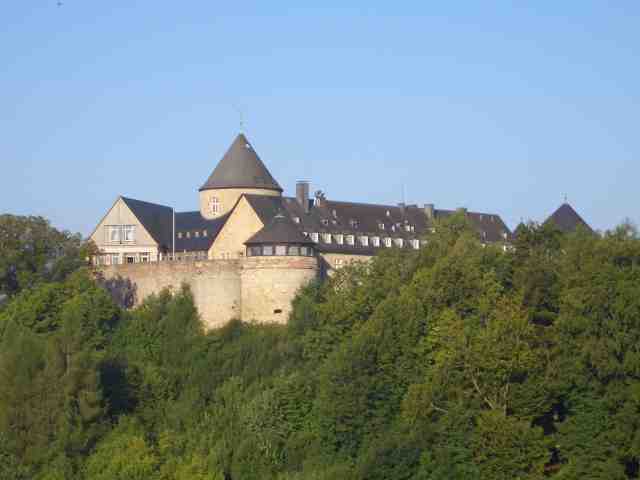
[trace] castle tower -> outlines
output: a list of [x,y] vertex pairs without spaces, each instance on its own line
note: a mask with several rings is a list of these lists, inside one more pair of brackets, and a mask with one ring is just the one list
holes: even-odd
[[200,211],[203,217],[209,219],[220,217],[232,209],[242,194],[251,194],[271,196],[281,196],[282,189],[258,156],[244,134],[239,134],[213,171],[209,178],[199,190],[200,202]]
[[241,281],[241,317],[243,321],[256,321],[260,323],[286,323],[291,309],[291,302],[299,289],[318,277],[319,263],[315,248],[315,244],[301,233],[288,217],[279,212],[269,224],[246,241],[246,257],[242,260]]

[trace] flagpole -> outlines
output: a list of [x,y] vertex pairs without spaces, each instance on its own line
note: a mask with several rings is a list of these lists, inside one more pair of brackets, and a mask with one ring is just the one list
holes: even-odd
[[172,222],[173,225],[172,230],[172,260],[175,261],[175,209],[172,208],[173,221]]

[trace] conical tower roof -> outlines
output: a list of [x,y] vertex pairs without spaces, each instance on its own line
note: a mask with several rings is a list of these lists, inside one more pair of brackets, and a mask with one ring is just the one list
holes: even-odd
[[548,224],[553,224],[560,230],[566,233],[575,231],[578,227],[580,225],[587,229],[588,231],[592,231],[591,227],[587,224],[577,212],[568,203],[564,203],[543,223]]
[[278,212],[273,218],[271,222],[247,240],[244,245],[267,244],[300,244],[305,245],[314,243],[302,234],[302,233],[289,218],[285,216],[282,212]]
[[245,136],[241,133],[237,137],[200,190],[228,188],[253,188],[273,190],[282,192],[282,188],[272,176],[255,151]]

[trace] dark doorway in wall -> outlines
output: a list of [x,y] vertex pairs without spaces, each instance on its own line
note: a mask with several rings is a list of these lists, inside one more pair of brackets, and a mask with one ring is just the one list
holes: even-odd
[[272,312],[275,314],[279,314],[282,313],[282,309],[276,309]]

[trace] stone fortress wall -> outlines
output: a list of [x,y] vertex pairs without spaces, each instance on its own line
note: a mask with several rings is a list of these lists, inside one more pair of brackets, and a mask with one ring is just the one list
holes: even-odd
[[219,259],[198,261],[152,262],[101,267],[101,272],[107,282],[130,282],[134,292],[133,304],[138,305],[148,296],[167,288],[176,292],[184,282],[189,285],[205,328],[209,330],[223,325],[233,318],[248,322],[271,323],[286,323],[291,309],[291,302],[300,288],[319,276],[318,258],[288,256],[283,257],[252,257],[240,259]]

